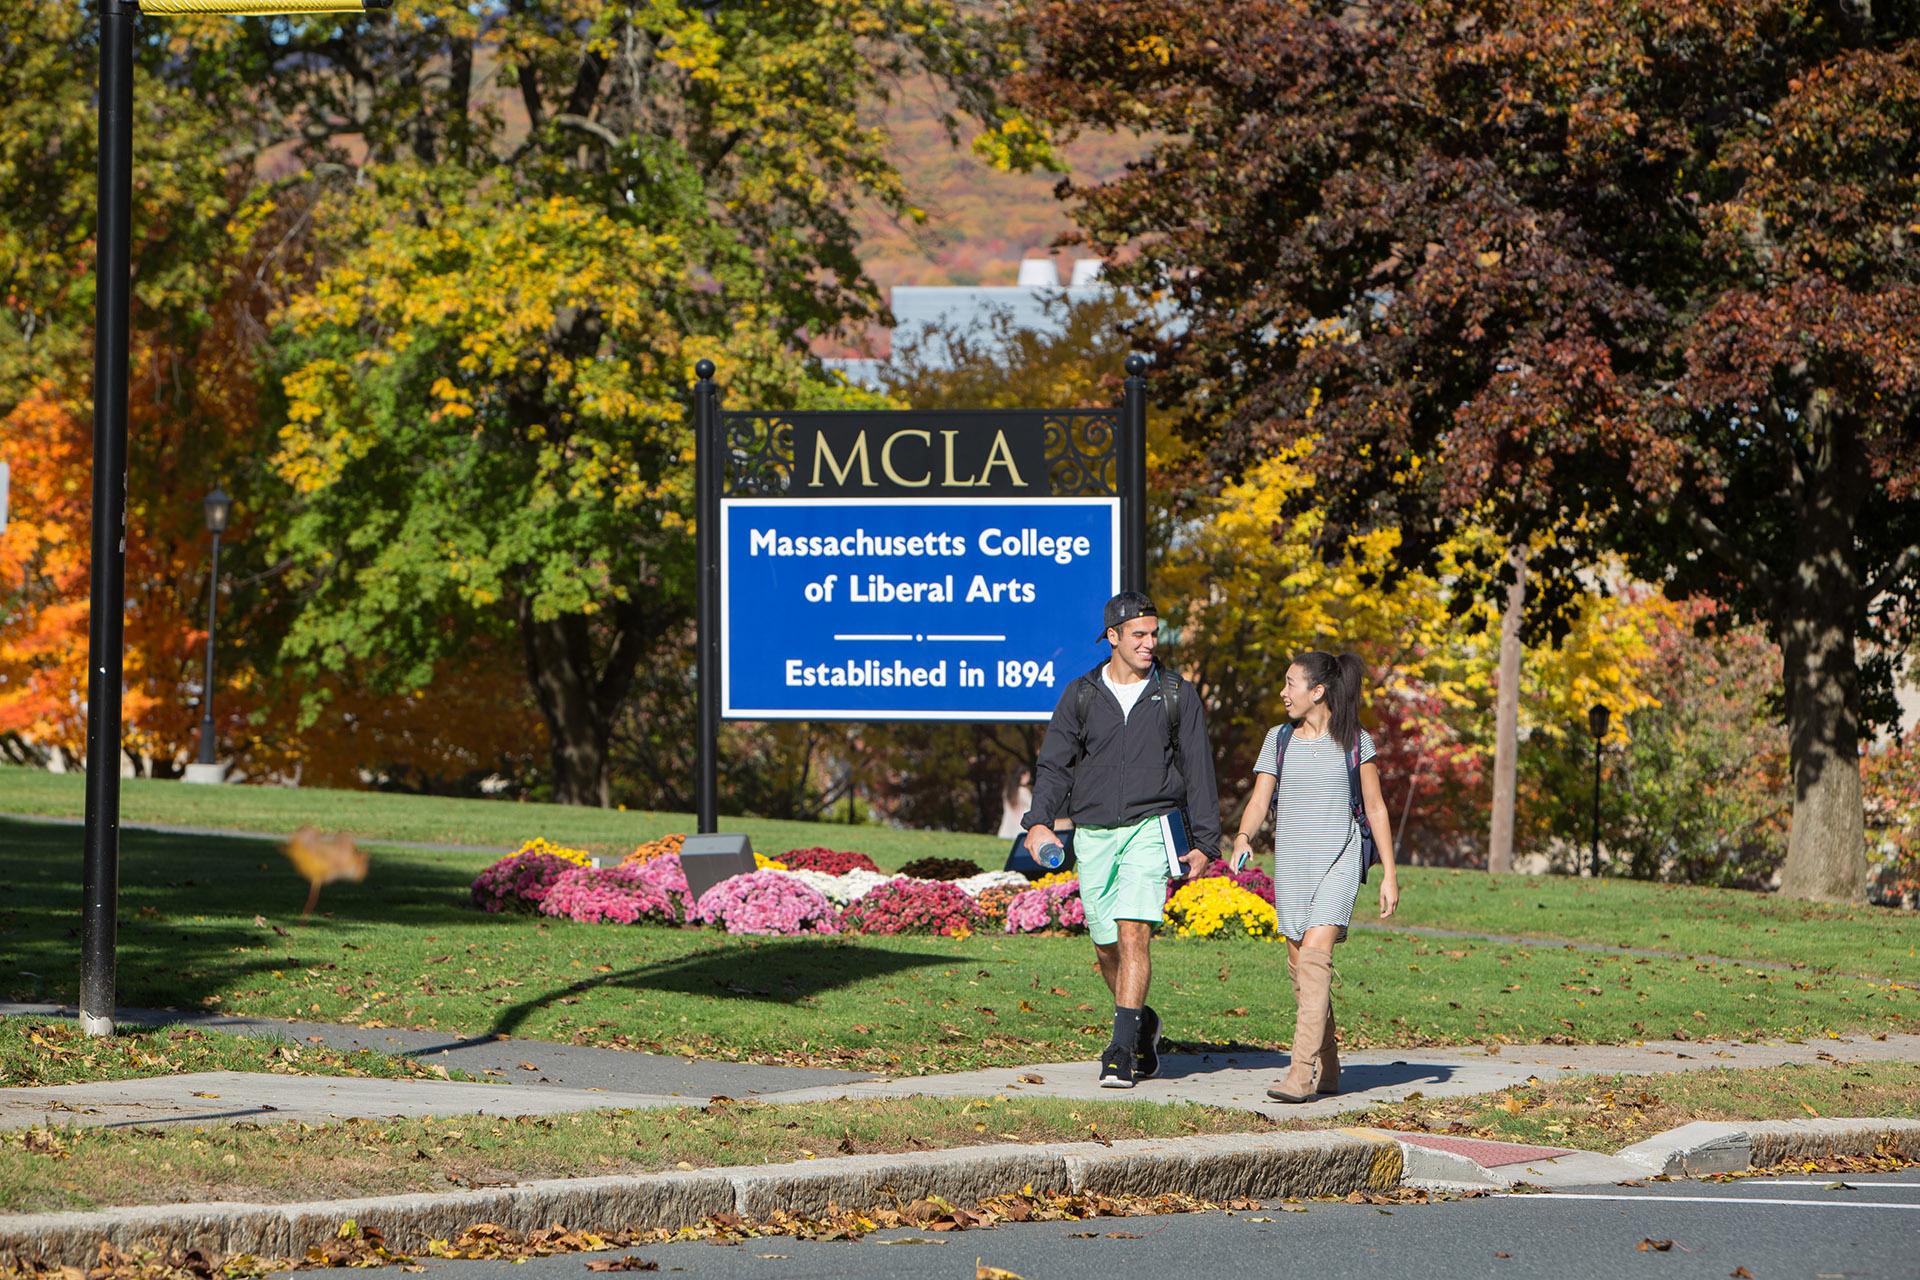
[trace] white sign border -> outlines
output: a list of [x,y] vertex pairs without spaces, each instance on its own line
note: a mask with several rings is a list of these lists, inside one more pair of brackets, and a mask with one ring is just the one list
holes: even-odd
[[1068,496],[1036,498],[957,498],[953,497],[905,498],[721,498],[718,550],[719,576],[721,719],[754,721],[809,720],[853,722],[876,721],[1032,722],[1041,724],[1051,719],[1051,712],[1017,711],[919,711],[863,709],[857,712],[842,711],[740,709],[733,706],[730,687],[731,605],[728,566],[731,529],[730,515],[734,508],[793,508],[816,504],[837,507],[883,507],[909,505],[917,507],[1020,506],[1044,507],[1103,506],[1109,507],[1112,555],[1109,594],[1117,594],[1120,588],[1121,562],[1120,527],[1121,499],[1117,496]]

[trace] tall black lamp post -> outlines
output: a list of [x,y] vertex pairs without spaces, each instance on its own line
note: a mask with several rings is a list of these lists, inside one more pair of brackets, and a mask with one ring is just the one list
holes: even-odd
[[1610,710],[1605,704],[1595,704],[1589,708],[1588,722],[1594,748],[1594,770],[1592,800],[1591,839],[1591,874],[1597,879],[1601,873],[1600,848],[1600,792],[1602,776],[1602,757],[1603,743],[1609,727]]
[[128,374],[131,282],[132,146],[135,21],[138,15],[302,16],[388,9],[392,0],[99,0],[99,56],[95,354],[85,819],[83,853],[82,951],[79,996],[81,1026],[89,1036],[112,1034],[116,976],[117,893],[124,627],[124,589]]
[[216,609],[218,591],[221,536],[227,527],[231,509],[231,498],[217,486],[204,499],[206,524],[211,536],[211,572],[208,595],[205,671],[201,701],[202,712],[198,759],[199,765],[210,766],[216,765],[216,747],[213,708],[215,669]]

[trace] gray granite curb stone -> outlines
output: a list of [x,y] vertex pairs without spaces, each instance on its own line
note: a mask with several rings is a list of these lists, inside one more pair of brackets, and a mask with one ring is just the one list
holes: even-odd
[[1030,1186],[1037,1190],[1151,1194],[1176,1192],[1214,1199],[1336,1194],[1397,1185],[1401,1166],[1396,1144],[1343,1133],[1284,1133],[1036,1146],[1005,1144],[952,1151],[841,1157],[753,1168],[546,1180],[493,1189],[278,1205],[219,1203],[28,1215],[0,1215],[0,1261],[80,1266],[93,1260],[102,1239],[124,1248],[199,1248],[228,1255],[295,1256],[335,1236],[345,1219],[380,1230],[393,1250],[410,1253],[479,1221],[527,1231],[559,1222],[576,1229],[617,1230],[691,1225],[723,1211],[761,1220],[778,1209],[809,1217],[840,1208],[893,1207],[936,1195],[961,1206]]
[[1621,1150],[1617,1156],[1648,1173],[1673,1177],[1735,1172],[1803,1160],[1848,1156],[1869,1156],[1886,1145],[1908,1159],[1920,1160],[1920,1120],[1859,1118],[1747,1122],[1693,1122]]

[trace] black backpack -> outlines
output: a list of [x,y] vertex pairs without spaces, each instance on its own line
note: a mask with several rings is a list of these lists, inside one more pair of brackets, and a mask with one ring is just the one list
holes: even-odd
[[[1158,674],[1168,728],[1168,739],[1174,765],[1184,780],[1185,774],[1179,736],[1179,691],[1182,683],[1178,675],[1156,662],[1155,670]],[[1081,726],[1083,750],[1085,743],[1085,725],[1096,694],[1094,682],[1098,677],[1096,671],[1083,676],[1078,681],[1075,692],[1075,703],[1078,722]]]

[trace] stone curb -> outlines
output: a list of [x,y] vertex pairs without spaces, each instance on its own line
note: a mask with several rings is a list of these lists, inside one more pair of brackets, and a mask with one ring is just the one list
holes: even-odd
[[1696,1121],[1621,1150],[1617,1156],[1648,1174],[1674,1177],[1735,1172],[1797,1161],[1842,1156],[1871,1156],[1884,1144],[1908,1159],[1920,1160],[1920,1120],[1860,1118],[1820,1119],[1729,1123]]
[[720,1212],[761,1220],[776,1210],[817,1217],[831,1206],[857,1209],[892,1207],[935,1195],[962,1206],[1031,1186],[1039,1190],[1148,1195],[1175,1192],[1214,1200],[1329,1195],[1397,1186],[1404,1170],[1398,1143],[1355,1131],[1225,1135],[1034,1146],[1005,1144],[950,1151],[842,1157],[746,1168],[546,1180],[493,1189],[273,1205],[230,1202],[130,1207],[82,1212],[0,1216],[0,1261],[86,1266],[104,1239],[121,1248],[196,1248],[224,1253],[288,1258],[334,1237],[347,1218],[382,1232],[390,1248],[410,1253],[483,1220],[522,1232],[561,1223],[573,1228],[606,1230],[688,1226]]

